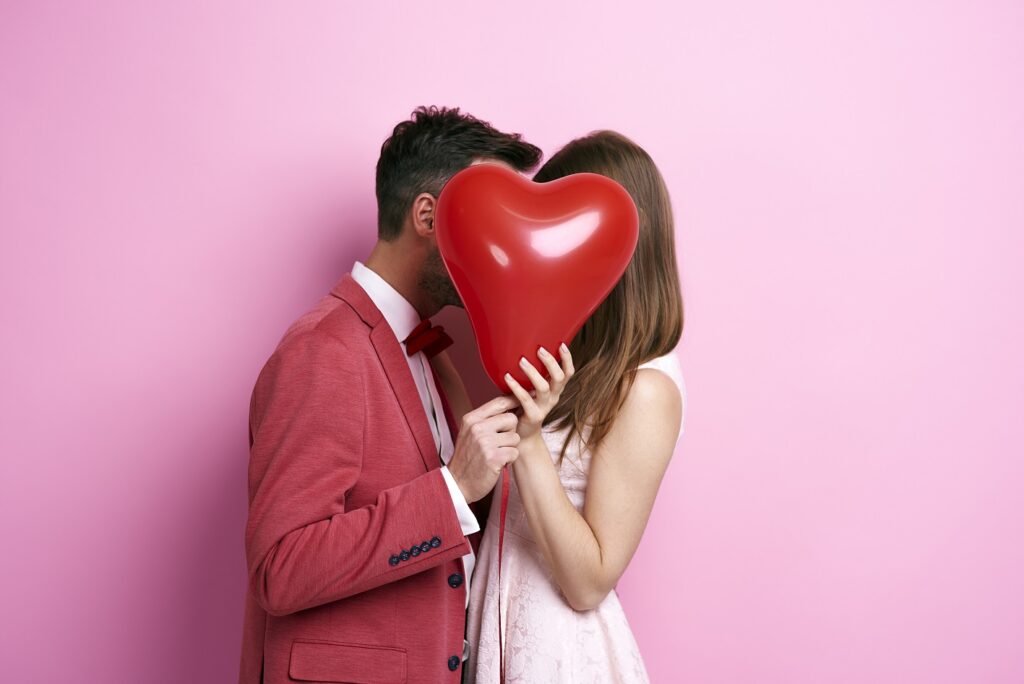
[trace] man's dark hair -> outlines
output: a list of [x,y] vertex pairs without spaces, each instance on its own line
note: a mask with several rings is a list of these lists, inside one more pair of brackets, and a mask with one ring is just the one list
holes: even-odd
[[451,176],[469,166],[477,157],[503,161],[520,171],[527,171],[538,164],[542,154],[539,148],[522,140],[521,135],[500,132],[487,123],[453,108],[420,106],[412,114],[411,119],[399,123],[382,146],[376,169],[376,191],[378,206],[378,238],[390,241],[400,236],[405,217],[417,195],[425,191],[436,197]]

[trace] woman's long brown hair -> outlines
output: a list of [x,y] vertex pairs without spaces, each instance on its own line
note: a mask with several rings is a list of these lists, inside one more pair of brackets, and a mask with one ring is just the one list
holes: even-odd
[[591,429],[584,442],[592,454],[607,434],[632,385],[637,367],[644,362],[672,351],[681,337],[683,325],[683,305],[675,252],[673,218],[669,195],[662,176],[648,153],[630,139],[614,131],[602,130],[571,141],[547,161],[533,178],[534,182],[547,182],[573,173],[588,172],[604,175],[616,181],[630,193],[639,213],[639,235],[635,252],[622,277],[569,344],[576,372],[564,388],[559,402],[545,419],[544,424],[570,428],[559,456],[559,465],[564,458],[569,441],[576,435],[583,439],[585,428]]

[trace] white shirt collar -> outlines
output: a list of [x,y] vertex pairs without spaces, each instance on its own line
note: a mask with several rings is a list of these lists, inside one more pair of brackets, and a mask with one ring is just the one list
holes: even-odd
[[400,343],[404,340],[421,321],[420,315],[410,303],[405,298],[377,273],[357,260],[351,271],[352,277],[366,292],[370,298],[380,311]]

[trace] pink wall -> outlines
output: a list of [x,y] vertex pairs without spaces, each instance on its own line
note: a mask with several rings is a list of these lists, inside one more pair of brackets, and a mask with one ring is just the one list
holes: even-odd
[[664,170],[675,204],[688,316],[681,358],[691,394],[686,436],[666,479],[647,535],[620,590],[655,682],[1018,682],[1024,680],[1024,529],[1022,453],[1024,192],[1024,12],[1016,2],[727,2],[650,7],[587,3],[277,3],[141,2],[4,4],[0,11],[0,228],[2,333],[0,363],[0,658],[3,681],[229,682],[236,677],[244,585],[246,418],[251,384],[287,324],[368,251],[374,235],[373,164],[390,127],[420,103],[453,103],[531,139],[550,153],[571,137],[599,127],[618,128],[647,147]]

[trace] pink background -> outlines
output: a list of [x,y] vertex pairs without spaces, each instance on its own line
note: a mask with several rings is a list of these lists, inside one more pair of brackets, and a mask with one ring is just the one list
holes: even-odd
[[[650,149],[668,181],[676,210],[687,319],[681,358],[689,389],[688,431],[667,476],[643,544],[619,588],[654,682],[1018,682],[1024,680],[1024,511],[1022,507],[1024,212],[1024,6],[1015,2],[738,2],[613,5],[588,3],[409,3],[7,2],[0,9],[0,228],[2,332],[0,363],[0,659],[3,681],[230,682],[237,676],[243,593],[247,407],[253,380],[286,326],[368,251],[374,238],[373,168],[382,139],[419,103],[455,104],[508,130],[522,131],[549,154],[572,137],[603,126],[618,129]],[[466,368],[476,361],[464,319],[449,312]]]

